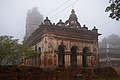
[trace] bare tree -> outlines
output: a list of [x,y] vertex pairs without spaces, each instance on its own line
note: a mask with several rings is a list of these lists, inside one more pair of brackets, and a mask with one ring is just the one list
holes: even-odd
[[120,36],[118,35],[112,34],[107,37],[104,37],[100,43],[99,41],[100,46],[105,48],[106,47],[106,43],[110,44],[115,47],[117,48],[120,47]]

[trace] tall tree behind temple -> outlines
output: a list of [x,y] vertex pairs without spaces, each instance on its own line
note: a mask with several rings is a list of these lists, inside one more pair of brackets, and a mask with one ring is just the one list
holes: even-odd
[[37,8],[38,7],[34,7],[30,10],[28,10],[26,20],[26,27],[25,25],[26,29],[25,40],[36,30],[34,29],[37,29],[41,23],[42,21],[43,23],[43,15],[41,15]]
[[118,48],[119,47],[120,49],[120,36],[118,35],[112,34],[107,37],[104,37],[102,41],[100,43],[99,41],[100,48],[106,48],[106,44],[111,44],[109,45],[116,47],[114,48]]

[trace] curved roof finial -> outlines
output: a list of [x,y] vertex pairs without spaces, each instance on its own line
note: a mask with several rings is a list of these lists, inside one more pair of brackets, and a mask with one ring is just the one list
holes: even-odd
[[73,15],[75,12],[73,8],[71,12]]

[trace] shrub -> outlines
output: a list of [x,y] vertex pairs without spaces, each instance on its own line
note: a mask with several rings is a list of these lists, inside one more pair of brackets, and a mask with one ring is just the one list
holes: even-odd
[[118,75],[114,68],[110,67],[104,67],[102,68],[97,68],[94,70],[95,74],[95,75],[105,78],[113,78],[118,77]]

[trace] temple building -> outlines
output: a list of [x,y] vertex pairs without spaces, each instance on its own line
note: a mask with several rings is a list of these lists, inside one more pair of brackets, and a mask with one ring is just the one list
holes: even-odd
[[38,56],[31,59],[27,59],[24,65],[31,66],[37,66],[43,68],[48,68],[65,67],[72,66],[89,67],[95,67],[99,66],[98,46],[98,37],[100,34],[98,33],[98,29],[94,26],[92,30],[88,30],[88,27],[84,25],[82,27],[81,25],[78,21],[78,19],[75,13],[74,9],[72,9],[69,19],[64,22],[63,23],[61,19],[58,23],[51,23],[47,16],[43,23],[32,33],[28,39],[24,41],[24,44],[26,44],[30,46],[33,49],[39,52],[39,54]]

